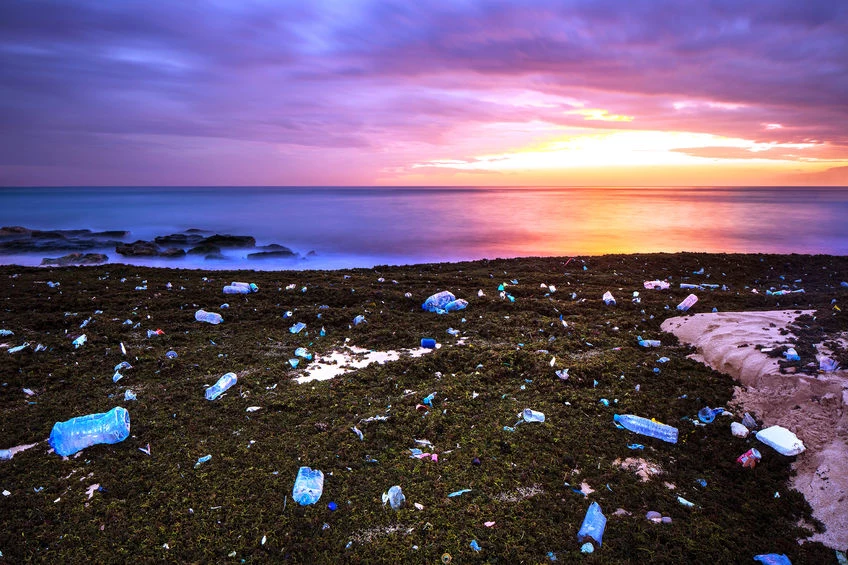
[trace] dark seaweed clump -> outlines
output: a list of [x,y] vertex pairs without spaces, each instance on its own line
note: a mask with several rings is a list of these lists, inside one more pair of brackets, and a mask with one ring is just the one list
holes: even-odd
[[[818,528],[802,496],[786,488],[792,460],[763,447],[763,461],[754,469],[742,469],[734,459],[757,442],[732,438],[727,417],[705,427],[692,424],[702,406],[729,406],[733,380],[686,358],[689,351],[659,327],[688,293],[678,283],[725,285],[724,289],[700,290],[694,312],[789,308],[817,310],[798,348],[805,367],[814,353],[806,347],[822,333],[848,329],[845,311],[847,257],[790,255],[654,254],[576,258],[533,258],[331,271],[240,272],[157,269],[120,265],[68,268],[0,267],[0,326],[15,332],[0,342],[31,347],[13,355],[0,351],[0,449],[40,441],[37,446],[0,463],[2,522],[0,549],[8,562],[301,562],[436,563],[447,553],[457,562],[543,563],[555,556],[559,562],[614,563],[751,563],[756,553],[786,553],[795,564],[834,562],[833,552],[816,543],[797,543]],[[347,343],[377,350],[415,348],[423,337],[434,337],[444,346],[428,355],[371,366],[326,382],[295,384],[306,362],[294,370],[288,362],[297,346],[321,356]],[[96,445],[67,460],[48,452],[46,440],[55,422],[116,407],[125,405],[132,418],[131,438],[116,445]],[[614,428],[613,413],[645,415],[679,427],[680,443],[671,445]],[[576,533],[591,501],[598,501],[609,520],[601,549],[582,555]],[[298,507],[290,497],[294,478],[301,464],[324,471],[324,494],[316,506]],[[424,298],[443,289],[471,302],[466,310],[442,316],[420,310]],[[663,475],[646,482],[612,462],[639,456],[663,468]],[[238,373],[239,383],[215,402],[205,401],[203,389],[231,370]],[[380,502],[391,485],[401,485],[408,505],[396,512]],[[224,296],[221,287],[235,280],[258,283],[257,294]],[[194,312],[200,308],[222,313],[226,321],[217,327],[194,321]],[[804,292],[771,297],[763,291],[800,278]],[[545,412],[546,422],[521,424],[509,432],[524,407]],[[673,283],[669,291],[644,290],[641,282],[658,278]],[[438,462],[409,458],[414,447],[438,453]],[[113,384],[113,367],[125,358],[134,366]],[[644,519],[650,509],[672,518],[672,524],[656,524]],[[635,336],[663,340],[657,349],[638,348]],[[606,307],[600,296],[609,289],[619,304]],[[85,332],[88,342],[76,350],[70,342]],[[299,335],[287,331],[298,320],[308,325]],[[594,491],[587,497],[574,491],[585,481]],[[415,408],[435,391],[432,409]],[[557,379],[554,370],[569,368],[569,380]],[[123,401],[126,388],[138,394],[138,401]],[[195,468],[196,459],[209,453],[213,459]],[[501,282],[515,302],[498,295]],[[693,509],[680,505],[678,495],[696,504]],[[147,329],[162,329],[165,334],[147,338]],[[351,325],[358,314],[368,323]]]

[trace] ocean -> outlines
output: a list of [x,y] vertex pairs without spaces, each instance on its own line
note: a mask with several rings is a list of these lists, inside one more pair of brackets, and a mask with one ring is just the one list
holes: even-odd
[[[257,247],[276,243],[290,248],[299,256],[292,259],[248,259],[251,249],[223,249],[223,259],[214,260],[195,255],[172,259],[157,257],[131,258],[116,254],[114,246],[95,250],[109,256],[109,262],[182,268],[275,270],[280,269],[331,269],[532,256],[566,256],[683,251],[765,253],[848,254],[848,188],[808,187],[548,188],[540,187],[481,188],[469,187],[407,188],[361,187],[161,187],[149,188],[105,187],[0,188],[0,226],[19,226],[40,230],[129,230],[128,243],[195,229],[221,234],[254,236]],[[0,264],[39,265],[44,257],[60,257],[62,252],[3,252]]]

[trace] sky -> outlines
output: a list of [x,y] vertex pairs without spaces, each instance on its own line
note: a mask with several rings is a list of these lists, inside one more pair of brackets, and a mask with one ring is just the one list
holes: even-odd
[[848,2],[828,0],[572,0],[504,1],[237,0],[225,1],[5,0],[0,7],[0,186],[355,185],[593,186],[848,185]]

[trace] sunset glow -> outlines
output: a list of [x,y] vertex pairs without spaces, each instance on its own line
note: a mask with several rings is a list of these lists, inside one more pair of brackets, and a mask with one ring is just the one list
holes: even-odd
[[514,185],[848,185],[848,108],[844,77],[848,75],[848,5],[836,1],[744,3],[729,12],[718,2],[663,4],[540,0],[526,3],[321,1],[307,3],[221,2],[208,6],[123,4],[119,7],[89,0],[70,3],[38,0],[0,5],[0,110],[5,130],[0,149],[0,185]]

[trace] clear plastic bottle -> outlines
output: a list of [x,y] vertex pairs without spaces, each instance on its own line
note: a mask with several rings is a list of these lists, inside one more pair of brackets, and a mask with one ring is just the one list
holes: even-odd
[[545,422],[545,417],[544,413],[527,408],[525,408],[522,412],[521,416],[525,422]]
[[457,300],[454,294],[448,291],[441,291],[427,298],[422,305],[422,309],[432,312],[444,311],[446,305]]
[[216,325],[222,323],[223,319],[221,315],[216,313],[208,312],[202,309],[201,309],[196,312],[195,317],[196,321],[205,322]]
[[58,422],[54,425],[49,438],[49,444],[58,455],[68,456],[93,445],[102,443],[111,444],[121,442],[129,436],[130,430],[130,417],[128,411],[122,407],[116,407],[107,412],[77,417],[63,422]]
[[587,542],[595,544],[600,548],[607,520],[602,511],[600,506],[597,502],[593,502],[589,507],[577,535],[579,543]]
[[666,442],[676,444],[678,439],[678,429],[668,425],[653,421],[649,419],[629,414],[622,415],[614,414],[614,421],[630,431],[643,435],[656,438]]
[[644,340],[641,336],[637,336],[638,344],[642,347],[657,347],[661,346],[661,340]]
[[689,294],[677,307],[677,310],[685,312],[689,310],[698,300],[697,296],[693,294]]
[[400,486],[396,485],[391,487],[387,493],[383,495],[383,503],[388,502],[393,510],[398,510],[402,508],[405,502],[405,497]]
[[319,470],[305,466],[299,468],[295,483],[293,488],[292,495],[295,501],[301,505],[308,505],[315,504],[321,497],[323,490],[324,477],[323,473]]
[[207,400],[214,400],[235,384],[237,381],[237,374],[230,372],[223,375],[214,385],[207,388],[205,392],[205,396]]

